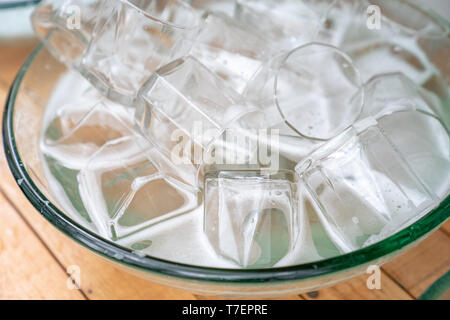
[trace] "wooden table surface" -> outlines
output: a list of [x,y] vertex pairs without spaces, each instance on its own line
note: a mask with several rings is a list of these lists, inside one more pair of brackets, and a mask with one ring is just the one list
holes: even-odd
[[[200,296],[184,291],[151,283],[122,271],[85,249],[59,232],[37,212],[24,196],[11,175],[2,149],[0,156],[0,299],[209,299],[209,297]],[[285,297],[290,299],[414,299],[421,295],[432,283],[450,269],[450,220],[416,247],[382,267],[381,290],[370,290],[366,287],[367,275],[355,278],[332,287],[312,293]],[[0,108],[3,108],[9,88],[17,71],[35,44],[24,44],[20,46],[0,45]],[[81,271],[81,290],[70,290],[67,285],[69,277],[67,268],[73,265],[79,266]]]

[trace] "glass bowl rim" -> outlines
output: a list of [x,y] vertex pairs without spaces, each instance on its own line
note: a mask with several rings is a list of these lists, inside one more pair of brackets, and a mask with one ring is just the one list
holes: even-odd
[[4,9],[8,9],[15,8],[24,7],[33,5],[37,5],[42,0],[15,0],[13,1],[8,1],[0,2],[0,10]]
[[275,284],[288,281],[305,281],[314,278],[348,270],[368,264],[373,261],[386,257],[410,245],[438,227],[450,217],[450,195],[440,203],[438,207],[429,212],[408,227],[403,229],[383,240],[364,248],[345,254],[325,259],[292,266],[262,269],[226,269],[206,267],[183,264],[149,256],[137,256],[132,249],[126,248],[103,238],[80,225],[67,216],[44,196],[28,174],[24,164],[21,159],[17,148],[13,126],[15,101],[23,79],[34,60],[44,47],[41,42],[29,56],[19,71],[10,89],[6,102],[2,124],[4,150],[8,164],[16,182],[26,197],[40,214],[62,233],[91,251],[120,264],[139,270],[163,276],[172,277],[189,280],[235,284],[261,284],[266,283]]

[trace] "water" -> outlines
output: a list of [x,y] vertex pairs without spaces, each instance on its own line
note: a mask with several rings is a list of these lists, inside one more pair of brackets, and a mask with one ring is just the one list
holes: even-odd
[[[149,22],[138,20],[139,34],[134,38],[128,36],[136,25],[108,21],[119,26],[130,47],[121,47],[119,60],[109,42],[97,38],[88,52],[89,62],[80,74],[74,68],[61,77],[46,108],[40,139],[42,162],[50,190],[60,207],[78,223],[106,238],[131,249],[139,256],[148,255],[172,261],[203,266],[230,268],[252,268],[294,265],[319,260],[355,250],[381,240],[417,220],[448,195],[450,188],[450,144],[447,123],[449,104],[446,81],[418,39],[393,22],[381,31],[355,33],[355,28],[366,28],[358,5],[345,6],[353,1],[335,1],[330,8],[326,1],[306,2],[299,6],[287,1],[265,3],[276,7],[272,15],[263,7],[243,6],[236,11],[236,18],[210,14],[198,37],[185,37],[181,42],[166,44],[152,32],[148,39],[139,26]],[[192,135],[196,120],[213,129],[215,137],[230,127],[241,129],[257,126],[279,130],[277,168],[274,172],[255,170],[255,166],[205,166],[189,153],[195,144],[201,145],[201,152],[220,150],[220,141],[202,136],[182,149],[182,154],[189,154],[189,163],[175,164],[171,153],[180,140]],[[151,42],[164,53],[159,57],[139,56],[144,41]],[[338,46],[343,52],[321,44],[286,52],[310,41],[321,41]],[[277,23],[259,28],[251,25],[264,18]],[[192,55],[164,65],[163,60],[177,58],[181,51]],[[129,16],[145,19],[127,6]],[[304,19],[298,24],[291,18],[294,13]],[[174,140],[172,134],[178,130],[184,133]],[[302,34],[296,27],[309,24]],[[241,19],[245,16],[253,18],[247,24]],[[108,31],[102,37],[108,40],[112,36]],[[102,82],[105,73],[112,77]],[[251,159],[257,148],[249,151]]]
[[[177,206],[185,201],[182,196],[175,196],[171,202],[167,202],[167,195],[161,188],[159,195],[155,195],[153,190],[149,190],[149,198],[141,200],[140,205],[146,210],[137,210],[128,215],[128,219],[138,223],[137,230],[126,231],[125,235],[115,233],[116,243],[132,248],[138,256],[146,254],[156,257],[178,262],[213,267],[236,268],[238,264],[216,254],[203,230],[203,205],[198,206],[197,199],[191,196],[183,205],[187,207],[194,206],[189,212],[155,224],[150,222],[151,227],[141,229],[142,213],[147,220],[145,215],[157,209],[166,207],[166,211],[170,211],[173,204]],[[120,148],[110,153],[115,157],[102,156],[102,146],[94,145],[97,152],[97,166],[91,156],[79,162],[73,156],[67,157],[54,157],[59,154],[50,149],[56,145],[48,146],[49,136],[53,137],[46,128],[41,137],[41,153],[44,170],[51,192],[57,200],[59,206],[77,222],[89,229],[107,238],[113,237],[112,228],[107,228],[105,222],[111,219],[102,219],[98,212],[103,206],[101,200],[89,200],[89,194],[94,195],[93,189],[100,187],[98,183],[90,183],[86,181],[92,173],[88,172],[90,166],[102,170],[110,166],[121,168],[127,163],[126,157],[138,152],[128,145],[127,152],[120,152]],[[330,255],[335,255],[339,253],[321,227],[319,222],[313,220],[312,225],[314,230],[323,230],[316,232],[314,241],[309,227],[305,226],[302,234],[303,244],[296,251],[292,251],[287,255],[278,254],[274,266],[290,265],[308,261],[314,261]],[[55,118],[60,112],[63,101],[77,100],[89,88],[89,84],[75,72],[69,72],[61,78],[47,107],[43,122],[43,128],[52,127]],[[130,132],[125,128],[119,135],[110,136],[112,140],[122,139]],[[151,176],[152,169],[145,166],[138,175]],[[128,175],[114,174],[115,178],[122,178],[130,183],[130,170]],[[78,103],[72,103],[74,114],[80,110]],[[93,133],[98,132],[98,127],[86,127]],[[75,82],[77,85],[75,90],[68,90]],[[128,114],[131,121],[131,115],[126,112],[127,108],[123,107],[123,114]],[[118,201],[109,200],[110,207]],[[119,194],[114,197],[119,200],[124,198]],[[90,97],[95,101],[98,96],[94,95]],[[145,211],[154,204],[152,211]],[[124,159],[120,160],[117,154],[121,154]],[[104,209],[103,217],[109,213]],[[89,203],[94,203],[93,207],[89,208]],[[280,251],[286,251],[286,247],[282,247]],[[125,142],[133,141],[125,138]],[[319,254],[318,250],[326,254]],[[90,159],[91,165],[87,165]],[[153,199],[151,203],[147,201]]]
[[[89,162],[77,175],[80,194],[93,219],[97,219],[96,223],[101,234],[106,237],[115,240],[122,238],[159,222],[190,211],[197,207],[199,203],[199,198],[197,189],[169,176],[158,168],[159,163],[154,162],[155,157],[151,148],[143,152],[134,146],[137,138],[132,135],[123,139],[114,140],[106,144],[90,158]],[[137,152],[130,152],[129,149],[138,149]],[[116,150],[122,148],[127,150]]]
[[298,195],[294,172],[280,172],[274,175],[262,174],[258,171],[237,172],[233,171],[226,172],[221,171],[216,173],[210,172],[205,179],[205,211],[204,230],[211,244],[216,247],[220,255],[228,258],[240,265],[247,267],[267,267],[275,264],[295,249],[298,237],[303,238],[303,234],[299,229],[305,225],[304,212],[297,210]]
[[413,170],[409,168],[374,121],[375,125],[370,124],[367,128],[361,128],[361,132],[348,132],[349,136],[342,139],[343,143],[327,146],[326,156],[320,149],[311,155],[306,161],[310,165],[305,169],[299,169],[298,172],[314,199],[324,223],[338,247],[344,252],[349,252],[362,247],[371,236],[377,235],[385,228],[400,228],[409,220],[418,216],[435,205],[435,198],[416,176]]

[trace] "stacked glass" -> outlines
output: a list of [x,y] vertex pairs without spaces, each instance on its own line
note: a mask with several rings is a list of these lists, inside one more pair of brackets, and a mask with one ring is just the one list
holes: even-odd
[[[109,239],[127,242],[128,237],[138,238],[142,231],[203,206],[203,231],[215,252],[239,267],[270,267],[284,262],[305,248],[310,231],[306,203],[312,203],[324,229],[340,252],[348,252],[382,239],[413,222],[438,204],[448,190],[438,175],[431,177],[426,167],[439,165],[441,175],[450,173],[449,147],[446,111],[436,93],[426,89],[434,82],[444,83],[438,67],[429,62],[431,53],[421,50],[421,43],[435,39],[444,44],[449,30],[421,9],[405,1],[353,1],[237,0],[231,9],[221,1],[139,0],[77,0],[41,2],[32,18],[35,30],[52,54],[87,80],[85,90],[79,99],[59,108],[45,129],[44,152],[76,172],[79,194],[89,221],[98,232]],[[370,22],[366,13],[379,7],[381,29],[377,29],[377,21]],[[413,16],[420,16],[421,25],[415,25]],[[95,126],[96,134],[85,134]]]

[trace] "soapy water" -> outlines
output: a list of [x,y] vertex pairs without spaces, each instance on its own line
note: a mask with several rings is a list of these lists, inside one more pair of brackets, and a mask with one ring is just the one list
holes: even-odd
[[[224,268],[289,266],[319,260],[355,250],[379,241],[412,223],[434,208],[448,195],[450,188],[450,142],[446,126],[449,104],[439,87],[447,87],[447,81],[419,44],[420,39],[397,33],[395,38],[368,41],[334,43],[335,39],[321,38],[343,48],[366,84],[361,115],[370,114],[369,119],[355,119],[353,129],[324,141],[304,137],[281,122],[272,127],[280,130],[278,145],[278,172],[261,173],[258,167],[207,167],[201,175],[197,166],[188,164],[174,165],[169,157],[142,134],[144,127],[136,127],[136,106],[113,102],[73,69],[61,77],[46,108],[40,141],[43,168],[52,193],[61,208],[78,223],[105,238],[132,249],[139,256],[147,255],[186,264]],[[235,78],[236,70],[227,68],[245,69],[247,56],[237,51],[218,51],[214,57],[227,60],[214,65],[211,60],[203,62],[237,95],[258,106],[262,103],[244,89],[252,74],[265,68],[265,61],[258,61],[260,70],[252,63]],[[398,88],[412,88],[412,96],[381,95],[372,78],[380,75],[382,81],[397,80]],[[330,103],[321,94],[333,95],[332,83],[324,81],[329,86],[325,92],[318,87],[307,95],[308,101]],[[378,117],[366,108],[378,108],[381,100],[382,105],[396,104],[402,106]],[[196,46],[197,55],[206,59],[211,58],[211,47]],[[159,131],[166,140],[171,131]],[[271,19],[280,19],[281,8]],[[162,78],[167,83],[173,88],[170,78]],[[283,44],[288,45],[294,39],[289,37]],[[306,85],[297,92],[308,91]],[[168,130],[161,121],[161,130]],[[288,33],[292,25],[282,30]],[[294,92],[291,99],[299,99]],[[304,79],[294,84],[302,85]],[[269,108],[268,113],[277,111]]]

